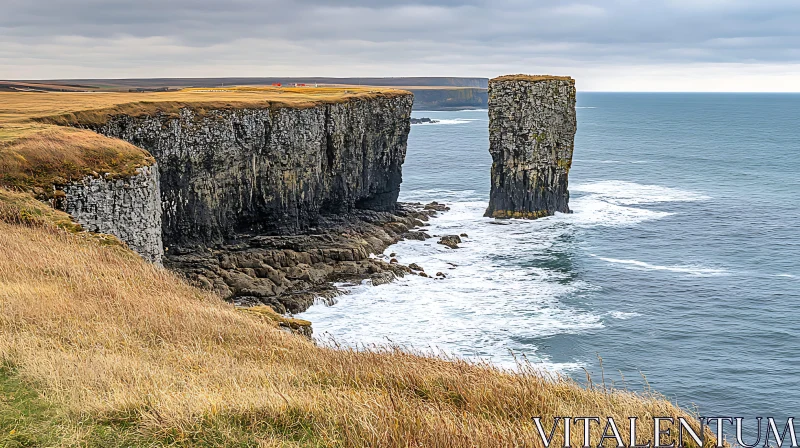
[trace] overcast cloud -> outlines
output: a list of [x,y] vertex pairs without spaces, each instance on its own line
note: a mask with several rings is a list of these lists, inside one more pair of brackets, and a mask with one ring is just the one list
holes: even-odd
[[577,77],[579,88],[586,90],[697,90],[800,91],[800,0],[611,0],[576,2],[549,0],[425,0],[410,2],[383,0],[285,1],[135,0],[0,0],[0,79],[44,79],[134,77],[299,76],[490,76],[517,72],[567,74]]

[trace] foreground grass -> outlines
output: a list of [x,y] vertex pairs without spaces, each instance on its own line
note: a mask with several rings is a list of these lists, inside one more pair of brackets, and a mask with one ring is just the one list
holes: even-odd
[[[516,374],[462,361],[420,356],[389,347],[362,352],[316,346],[310,340],[279,330],[274,320],[256,313],[242,313],[208,293],[191,287],[169,272],[145,263],[121,246],[104,245],[37,220],[12,219],[15,208],[6,206],[0,229],[0,446],[217,446],[480,447],[541,446],[531,416],[612,416],[623,424],[629,416],[672,416],[687,415],[664,399],[625,392],[582,388],[569,380],[547,377],[528,367]],[[653,438],[648,427],[641,427],[641,439]],[[581,445],[577,433],[572,446]]]

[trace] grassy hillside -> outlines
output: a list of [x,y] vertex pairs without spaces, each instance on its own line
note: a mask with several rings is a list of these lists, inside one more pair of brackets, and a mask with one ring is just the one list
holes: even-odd
[[[624,423],[628,416],[685,415],[682,411],[661,398],[595,388],[587,390],[565,379],[547,378],[530,368],[514,374],[457,360],[412,355],[393,347],[361,351],[321,347],[304,338],[280,330],[272,316],[241,312],[209,293],[194,289],[169,272],[150,265],[124,248],[65,231],[49,222],[59,216],[22,219],[23,209],[5,194],[0,200],[0,446],[247,446],[458,447],[539,446],[531,416],[613,416]],[[648,428],[642,427],[642,438],[651,438]]]

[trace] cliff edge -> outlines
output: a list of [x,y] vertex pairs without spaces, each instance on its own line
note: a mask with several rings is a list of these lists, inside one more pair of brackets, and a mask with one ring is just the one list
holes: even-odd
[[330,298],[340,293],[329,282],[370,279],[377,285],[410,272],[408,268],[369,256],[402,238],[425,239],[423,232],[409,232],[435,212],[397,205],[414,95],[402,90],[363,88],[233,88],[142,94],[6,94],[12,114],[0,132],[0,186],[30,192],[68,214],[86,230],[114,235],[145,258],[182,273],[194,284],[216,291],[221,297],[242,305],[269,305],[279,312],[302,312],[318,297]]
[[575,111],[576,95],[574,79],[567,77],[520,75],[508,75],[489,80],[489,110],[490,152],[492,157],[490,201],[485,217],[534,219],[552,215],[556,212],[569,213],[568,175],[571,165],[577,124]]

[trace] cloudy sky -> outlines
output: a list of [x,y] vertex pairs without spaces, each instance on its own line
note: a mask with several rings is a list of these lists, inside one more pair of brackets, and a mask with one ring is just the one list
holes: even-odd
[[541,73],[573,75],[581,90],[670,91],[800,91],[800,0],[604,0],[577,2],[550,0],[437,0],[398,1],[390,0],[225,0],[0,0],[0,79],[53,79],[76,78],[269,76],[470,76],[491,77],[508,73]]

